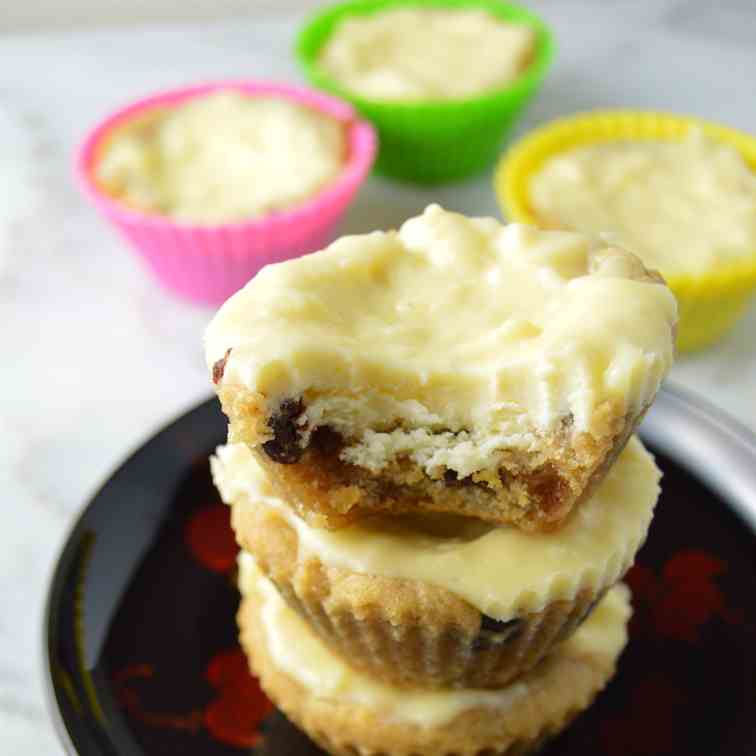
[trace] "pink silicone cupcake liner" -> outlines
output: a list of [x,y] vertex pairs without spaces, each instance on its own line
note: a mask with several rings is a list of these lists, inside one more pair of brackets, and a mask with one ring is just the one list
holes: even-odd
[[[332,241],[336,225],[369,172],[376,154],[376,135],[371,125],[358,117],[350,104],[303,87],[263,82],[231,81],[188,87],[153,95],[119,110],[91,130],[82,143],[76,158],[76,174],[82,189],[100,211],[142,256],[162,284],[173,292],[192,300],[213,305],[221,303],[250,280],[263,266],[318,250]],[[113,129],[152,108],[175,106],[183,101],[223,89],[234,89],[250,95],[275,95],[290,99],[341,120],[348,129],[349,155],[339,176],[312,199],[290,210],[245,221],[214,225],[182,223],[165,216],[138,211],[116,200],[99,187],[94,177],[98,148]]]

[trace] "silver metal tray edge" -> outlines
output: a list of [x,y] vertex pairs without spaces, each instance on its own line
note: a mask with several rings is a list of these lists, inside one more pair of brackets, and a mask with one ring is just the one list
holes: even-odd
[[665,384],[643,423],[640,432],[641,437],[659,451],[674,459],[703,481],[726,500],[751,529],[756,533],[756,435],[728,415],[713,406],[700,396],[677,386]]

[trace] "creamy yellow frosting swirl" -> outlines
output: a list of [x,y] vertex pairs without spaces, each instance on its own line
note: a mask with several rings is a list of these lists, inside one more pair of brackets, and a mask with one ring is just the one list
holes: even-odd
[[509,23],[481,9],[457,8],[401,7],[366,15],[352,15],[338,24],[321,51],[318,65],[346,88],[362,96],[377,100],[410,101],[460,99],[508,85],[529,63],[535,43],[535,32],[527,25]]
[[292,207],[310,198],[336,177],[343,167],[347,149],[343,125],[335,119],[291,100],[273,96],[250,96],[230,89],[191,99],[174,107],[157,109],[127,122],[112,133],[105,143],[96,167],[96,178],[111,195],[136,208],[169,216],[182,221],[211,224],[245,220]]
[[612,232],[617,240],[635,251],[646,264],[670,275],[706,273],[720,265],[756,256],[756,176],[735,148],[710,140],[699,130],[693,128],[683,142],[647,141],[620,141],[577,148],[548,160],[530,181],[530,199],[537,214],[549,223],[586,232]]

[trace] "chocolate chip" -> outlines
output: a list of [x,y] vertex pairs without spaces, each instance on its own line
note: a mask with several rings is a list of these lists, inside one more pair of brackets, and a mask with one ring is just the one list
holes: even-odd
[[223,357],[214,363],[212,369],[212,379],[214,384],[217,385],[222,380],[224,373],[227,361],[233,349],[229,348]]
[[334,457],[339,454],[343,446],[343,440],[340,434],[327,426],[320,426],[312,433],[310,445],[321,454],[328,457]]
[[521,624],[521,620],[519,618],[515,618],[505,621],[497,620],[483,613],[481,623],[480,630],[495,634],[510,633],[517,625]]
[[505,621],[500,621],[486,615],[482,615],[480,628],[477,636],[473,639],[472,648],[475,651],[480,651],[487,650],[496,645],[501,645],[513,639],[518,635],[522,628],[523,624],[521,619],[515,618]]
[[274,437],[262,445],[263,451],[274,461],[281,464],[293,464],[299,461],[305,450],[300,443],[299,427],[296,421],[305,409],[301,399],[287,399],[281,403],[276,413],[270,417],[267,424],[273,433]]
[[456,471],[448,468],[444,473],[443,477],[445,485],[452,488],[468,486],[474,483],[470,475],[460,479]]

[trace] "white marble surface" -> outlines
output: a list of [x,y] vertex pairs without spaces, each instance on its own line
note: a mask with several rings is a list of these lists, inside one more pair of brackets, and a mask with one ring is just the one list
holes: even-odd
[[[168,297],[81,198],[71,180],[71,151],[86,127],[124,101],[160,87],[217,77],[299,78],[289,51],[299,17],[278,15],[209,24],[0,37],[0,390],[0,485],[4,493],[0,523],[0,754],[60,754],[46,711],[41,686],[40,621],[47,580],[66,532],[88,496],[125,455],[165,422],[210,394],[199,341],[211,311]],[[638,2],[633,0],[551,0],[532,4],[552,23],[561,46],[558,61],[549,80],[521,126],[523,130],[552,117],[586,107],[616,105],[655,107],[703,115],[752,131],[756,122],[756,100],[751,96],[756,57],[756,5],[751,0]],[[756,428],[756,309],[752,309],[733,334],[719,346],[697,357],[681,359],[673,377]],[[344,223],[349,231],[396,224],[433,200],[470,213],[497,213],[487,177],[439,191],[418,191],[372,178]]]

